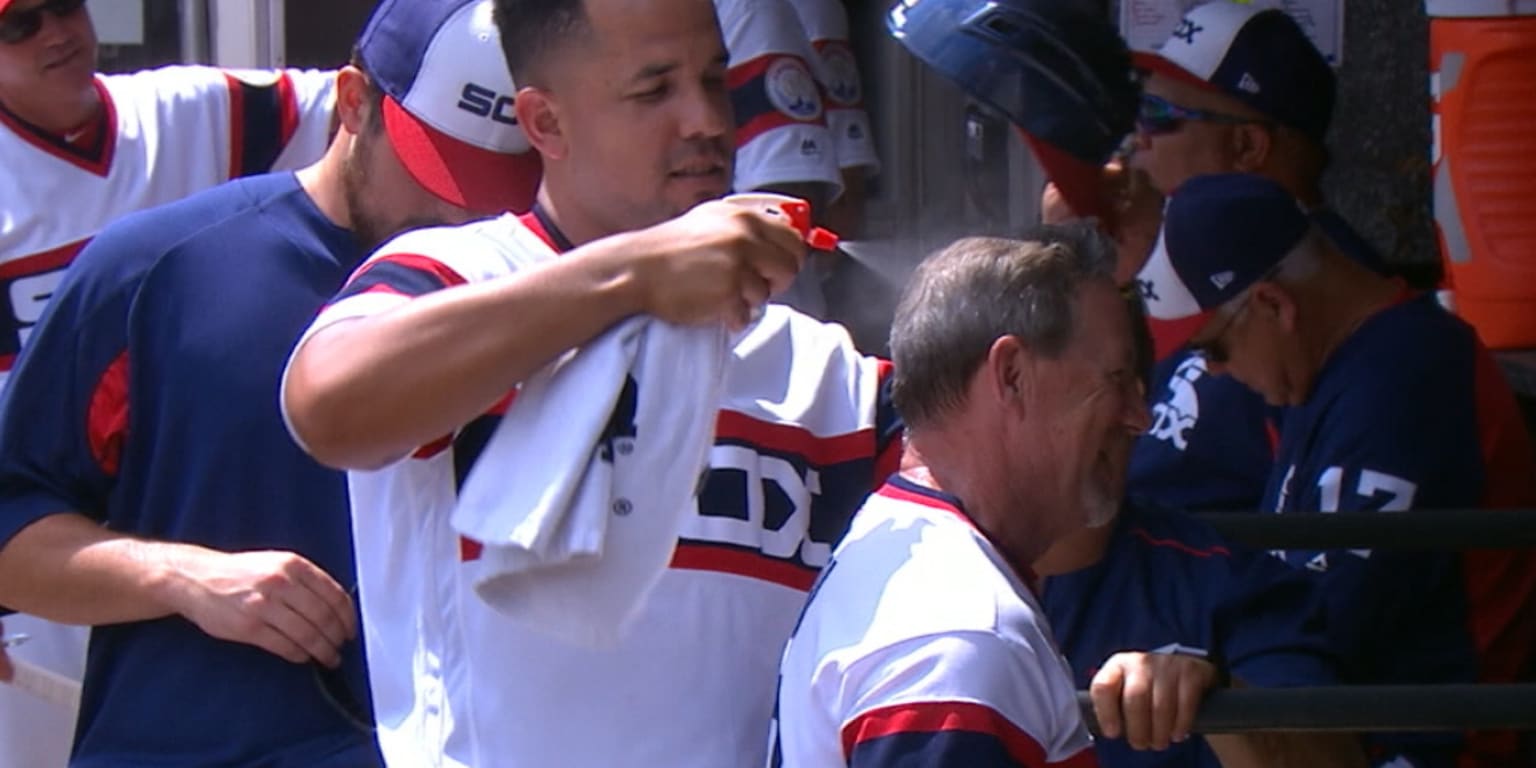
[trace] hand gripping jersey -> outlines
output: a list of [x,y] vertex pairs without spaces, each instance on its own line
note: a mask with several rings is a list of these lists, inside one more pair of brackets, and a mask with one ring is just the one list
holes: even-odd
[[1065,659],[1060,657],[1025,573],[1016,570],[966,515],[957,499],[895,476],[866,502],[815,588],[783,656],[771,765],[787,768],[873,768],[920,765],[929,768],[1096,766]]
[[313,71],[231,72],[205,67],[176,66],[123,75],[98,76],[96,86],[104,108],[96,146],[82,149],[0,110],[0,201],[0,294],[10,302],[0,317],[0,384],[70,261],[100,229],[125,214],[175,200],[231,179],[275,169],[294,169],[318,160],[328,143],[335,73]]
[[[460,483],[504,409],[519,407],[512,397],[475,422],[383,470],[350,473],[361,600],[370,656],[394,661],[371,667],[379,740],[390,765],[537,768],[630,765],[711,768],[762,764],[779,654],[811,584],[864,495],[896,464],[899,426],[886,398],[887,366],[857,354],[842,329],[810,320],[783,307],[770,307],[764,319],[735,341],[706,478],[695,509],[686,516],[672,560],[627,636],[611,651],[565,645],[492,609],[476,597],[465,565],[479,556],[479,544],[461,539],[448,524]],[[506,278],[522,249],[563,251],[568,245],[538,210],[521,218],[507,216],[458,228],[421,230],[398,237],[369,260],[333,304],[317,318],[310,333],[346,318],[370,315],[447,286]]]
[[[301,553],[345,587],[353,571],[343,475],[315,464],[288,436],[274,398],[287,355],[304,327],[362,257],[351,233],[329,222],[290,173],[267,175],[224,185],[160,208],[131,215],[102,231],[72,267],[21,356],[0,411],[0,546],[43,517],[73,510],[120,534],[193,543],[224,551],[280,549]],[[371,736],[353,723],[369,721],[362,647],[355,642],[342,647],[343,667],[334,673],[292,663],[250,645],[216,639],[180,615],[100,626],[92,630],[72,766],[265,766],[273,768],[353,768],[378,762]],[[337,703],[347,697],[361,704],[349,713]]]
[[729,56],[728,84],[736,123],[734,189],[743,192],[763,189],[777,184],[810,182],[830,185],[836,196],[842,187],[837,151],[828,128],[827,114],[820,87],[812,69],[816,57],[805,31],[788,0],[714,0]]
[[861,168],[872,174],[879,170],[879,162],[871,133],[869,117],[864,107],[862,78],[849,39],[847,12],[841,0],[791,0],[803,28],[808,36],[815,54],[810,64],[822,89],[826,110],[826,117],[840,169]]
[[[1496,365],[1471,328],[1442,310],[1430,295],[1404,299],[1367,320],[1334,351],[1318,375],[1308,400],[1285,414],[1277,464],[1266,495],[1265,508],[1283,514],[1474,508],[1536,507],[1536,462],[1514,398]],[[1515,682],[1529,666],[1536,637],[1536,564],[1528,550],[1509,550],[1427,553],[1364,549],[1343,551],[1289,551],[1277,553],[1294,566],[1313,571],[1325,587],[1330,637],[1347,683]],[[1473,740],[1473,749],[1490,764],[1508,764],[1510,742]]]
[[[1262,552],[1249,551],[1224,543],[1213,530],[1184,513],[1124,506],[1100,561],[1090,567],[1045,579],[1041,601],[1080,690],[1086,690],[1105,660],[1124,650],[1173,651],[1205,656],[1246,684],[1258,687],[1332,685],[1335,681],[1331,657],[1327,650],[1319,596],[1311,579]],[[1196,766],[1218,768],[1219,764],[1201,736],[1161,751],[1133,751],[1123,739],[1096,739],[1095,748],[1100,763],[1109,768]]]

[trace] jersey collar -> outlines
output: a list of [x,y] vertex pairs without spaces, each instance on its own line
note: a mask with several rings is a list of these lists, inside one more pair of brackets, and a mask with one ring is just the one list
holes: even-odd
[[94,125],[86,128],[97,139],[88,146],[81,146],[67,140],[64,136],[50,132],[25,120],[4,106],[0,106],[0,122],[21,138],[41,150],[97,176],[106,177],[110,171],[117,137],[117,119],[115,107],[109,91],[99,77],[93,82],[102,106],[94,119]]
[[959,498],[943,491],[918,484],[896,473],[890,477],[885,485],[877,491],[878,495],[907,502],[950,513],[958,517],[985,539],[1009,565],[1029,589],[1038,597],[1039,577],[1029,565],[1014,562],[976,522],[964,509],[963,504]]

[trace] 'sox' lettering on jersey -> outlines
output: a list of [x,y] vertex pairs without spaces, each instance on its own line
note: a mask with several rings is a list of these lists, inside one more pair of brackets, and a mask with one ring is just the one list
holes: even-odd
[[699,499],[699,515],[685,522],[673,567],[729,572],[775,582],[800,590],[809,590],[819,572],[830,560],[832,547],[845,531],[852,513],[873,483],[875,441],[872,429],[824,438],[793,426],[766,423],[731,411],[722,411],[717,422],[717,441],[710,454],[710,469]]
[[0,329],[0,373],[9,372],[16,357],[64,276],[65,269],[89,241],[82,240],[50,251],[0,263],[0,289],[3,289],[8,310],[0,321],[4,327]]

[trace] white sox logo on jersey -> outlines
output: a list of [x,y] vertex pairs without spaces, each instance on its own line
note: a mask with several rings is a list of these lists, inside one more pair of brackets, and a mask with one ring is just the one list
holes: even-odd
[[64,276],[65,269],[88,241],[80,241],[54,250],[6,262],[0,265],[0,284],[9,310],[0,322],[0,378],[10,371],[16,357]]
[[1166,399],[1152,407],[1153,423],[1148,432],[1154,438],[1172,443],[1180,451],[1187,450],[1189,433],[1194,429],[1200,416],[1199,398],[1195,384],[1206,374],[1206,365],[1203,356],[1193,355],[1178,365],[1169,382],[1169,393]]

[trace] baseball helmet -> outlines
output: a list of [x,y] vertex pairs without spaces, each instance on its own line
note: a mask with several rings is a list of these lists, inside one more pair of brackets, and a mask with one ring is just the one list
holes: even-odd
[[1079,0],[900,0],[887,15],[889,31],[903,46],[932,69],[959,85],[968,95],[1003,113],[1023,132],[1048,173],[1073,209],[1081,215],[1107,215],[1099,184],[1100,170],[1132,129],[1140,96],[1128,49],[1109,21]]

